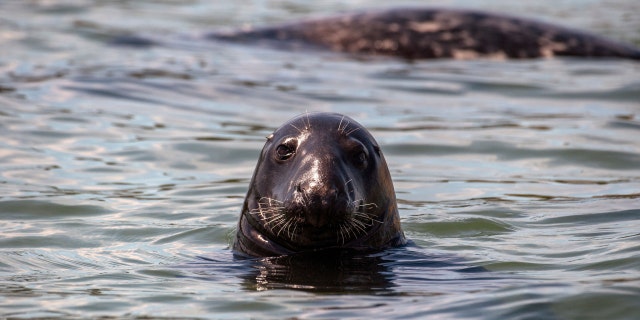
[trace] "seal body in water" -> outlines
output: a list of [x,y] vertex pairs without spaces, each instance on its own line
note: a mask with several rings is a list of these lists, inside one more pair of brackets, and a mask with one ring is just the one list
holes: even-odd
[[334,113],[307,113],[289,120],[269,136],[260,156],[243,207],[233,248],[238,252],[253,256],[274,256],[336,248],[362,251],[375,250],[401,245],[406,242],[400,223],[393,184],[383,155],[376,141],[367,130],[349,117]]
[[588,33],[538,21],[478,11],[446,9],[402,8],[377,11],[370,11],[309,20],[282,25],[243,30],[236,32],[210,34],[209,38],[245,43],[261,43],[289,49],[321,47],[339,52],[395,56],[411,59],[447,58],[466,59],[486,57],[495,58],[532,58],[562,56],[597,57],[613,57],[635,59],[640,59],[640,50],[630,45],[622,44]]

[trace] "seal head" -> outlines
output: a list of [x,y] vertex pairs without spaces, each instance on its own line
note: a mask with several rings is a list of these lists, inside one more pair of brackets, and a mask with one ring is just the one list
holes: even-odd
[[378,250],[406,243],[401,229],[393,185],[384,157],[376,141],[366,129],[349,117],[335,113],[309,113],[294,118],[284,124],[268,137],[257,164],[243,207],[234,246],[235,250],[251,256],[272,256],[334,248],[346,248],[358,250]]

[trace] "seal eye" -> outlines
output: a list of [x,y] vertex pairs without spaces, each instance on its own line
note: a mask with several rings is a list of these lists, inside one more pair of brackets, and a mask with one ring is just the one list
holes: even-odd
[[278,160],[283,161],[287,160],[288,159],[292,157],[295,152],[295,149],[285,144],[281,144],[277,146],[276,151],[276,156]]
[[360,168],[364,168],[367,167],[367,163],[368,157],[367,153],[364,151],[360,151],[356,153],[353,159],[354,164],[358,167]]

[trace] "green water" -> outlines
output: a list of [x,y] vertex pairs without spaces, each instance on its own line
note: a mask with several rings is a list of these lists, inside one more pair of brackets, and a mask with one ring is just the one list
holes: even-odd
[[[636,319],[640,310],[640,63],[620,60],[444,61],[407,62],[386,59],[361,61],[330,53],[296,53],[204,42],[184,43],[181,36],[256,23],[265,23],[355,8],[386,5],[377,1],[322,1],[314,4],[300,1],[246,1],[224,4],[195,1],[2,1],[0,12],[0,318],[248,318],[389,319],[412,318],[537,319]],[[395,184],[403,227],[413,245],[369,256],[255,261],[235,260],[229,248],[245,193],[265,136],[287,119],[305,111],[333,111],[348,114],[368,128],[382,146]],[[405,2],[446,6],[483,8],[558,22],[640,45],[640,5],[633,1],[541,1],[534,4],[476,0]],[[110,38],[124,32],[167,38],[170,46],[137,48],[109,45]]]

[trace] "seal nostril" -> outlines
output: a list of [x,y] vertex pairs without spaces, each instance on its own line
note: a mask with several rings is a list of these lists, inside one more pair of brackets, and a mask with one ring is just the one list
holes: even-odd
[[296,192],[302,193],[303,191],[301,185],[302,184],[297,184],[295,188]]

